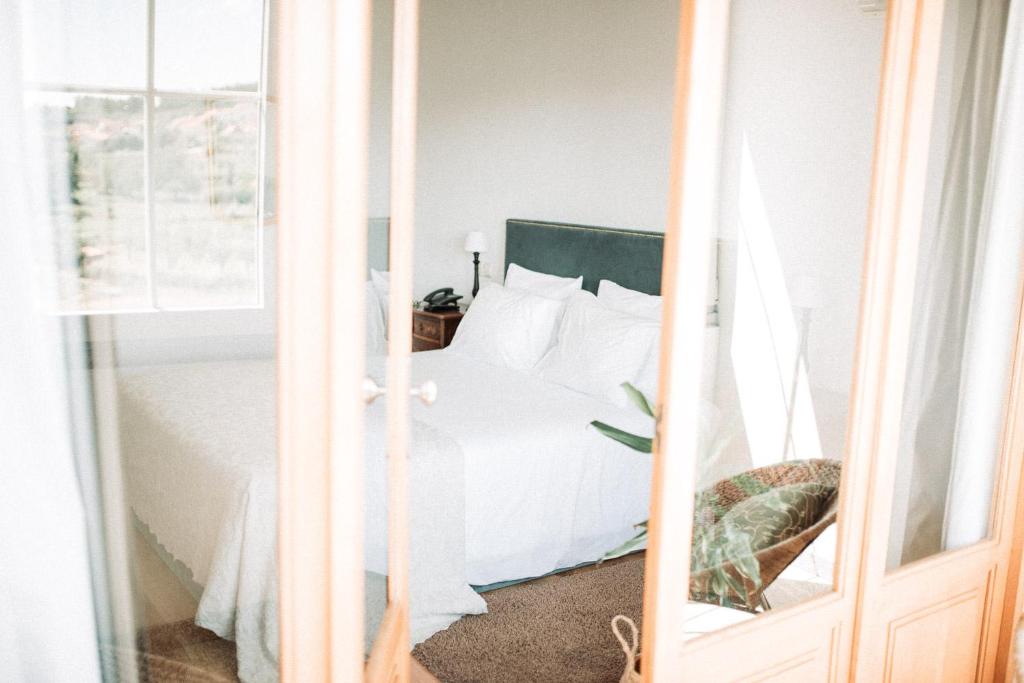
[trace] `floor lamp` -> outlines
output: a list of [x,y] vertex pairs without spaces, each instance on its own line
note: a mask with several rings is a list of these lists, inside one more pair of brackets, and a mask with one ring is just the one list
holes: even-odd
[[794,361],[789,393],[787,399],[787,419],[783,449],[783,460],[789,460],[790,447],[795,458],[796,450],[792,435],[796,399],[801,363],[807,369],[809,382],[809,363],[807,357],[807,347],[812,311],[821,307],[820,285],[816,277],[800,276],[793,281],[790,293],[790,302],[799,313],[799,322],[797,352]]

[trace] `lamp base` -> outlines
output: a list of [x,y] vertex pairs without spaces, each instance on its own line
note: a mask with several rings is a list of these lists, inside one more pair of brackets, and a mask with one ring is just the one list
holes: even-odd
[[474,281],[472,291],[472,296],[475,298],[479,290],[479,266],[480,262],[479,257],[480,252],[473,252],[474,276]]

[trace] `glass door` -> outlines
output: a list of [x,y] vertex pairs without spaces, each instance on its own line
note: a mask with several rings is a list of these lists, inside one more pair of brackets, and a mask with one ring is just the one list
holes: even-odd
[[[891,346],[900,342],[902,259],[917,245],[928,133],[942,19],[940,3],[888,2],[885,14],[844,2],[792,3],[710,2],[682,2],[676,134],[666,273],[672,292],[684,292],[669,300],[661,400],[645,606],[643,673],[646,680],[669,680],[678,671],[719,680],[845,680],[854,674],[854,633],[865,547],[874,535],[861,522],[869,514],[876,463],[887,456],[879,444],[894,413]],[[698,359],[708,359],[704,315],[689,297],[704,289],[710,252],[717,260],[720,338],[711,384],[702,379]],[[709,411],[721,427],[709,439],[699,430]]]
[[942,3],[942,31],[933,38],[939,68],[929,75],[934,90],[929,112],[919,123],[922,141],[914,153],[913,182],[923,189],[907,218],[907,227],[918,239],[906,242],[898,254],[901,275],[893,291],[894,323],[890,340],[890,410],[880,436],[884,447],[875,473],[879,494],[873,498],[864,573],[858,677],[876,680],[995,680],[1007,675],[997,661],[997,646],[1009,642],[1010,633],[1000,633],[1019,480],[1019,423],[1021,258],[1024,248],[1018,223],[1007,217],[1020,209],[1019,193],[1011,188],[1019,174],[1019,81],[1021,8],[1014,2],[968,3]]
[[278,431],[275,257],[278,232],[272,177],[274,134],[266,135],[276,93],[271,78],[274,47],[271,6],[262,0],[223,4],[126,0],[114,3],[15,2],[5,4],[4,43],[12,81],[4,86],[5,118],[17,129],[19,186],[4,194],[24,207],[16,230],[30,238],[19,255],[36,272],[34,311],[63,333],[63,352],[50,358],[51,370],[67,390],[66,403],[55,412],[65,417],[77,478],[73,499],[84,509],[98,656],[104,680],[274,680],[278,678],[279,625],[277,569]]

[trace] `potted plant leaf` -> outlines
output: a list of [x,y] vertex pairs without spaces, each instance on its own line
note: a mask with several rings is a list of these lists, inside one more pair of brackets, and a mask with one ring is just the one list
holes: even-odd
[[[724,521],[724,505],[714,496],[704,492],[696,495],[691,558],[691,594],[696,598],[726,606],[752,609],[761,587],[760,569],[751,544],[751,535],[747,530]],[[638,452],[651,454],[654,439],[630,433],[595,419],[590,424],[604,435]],[[606,553],[602,561],[626,555],[645,546],[648,532],[648,520],[636,524],[638,532],[634,537]],[[647,398],[631,383],[624,383],[622,387],[633,404],[654,420],[656,414]],[[723,449],[728,439],[718,439],[715,445],[716,449]]]

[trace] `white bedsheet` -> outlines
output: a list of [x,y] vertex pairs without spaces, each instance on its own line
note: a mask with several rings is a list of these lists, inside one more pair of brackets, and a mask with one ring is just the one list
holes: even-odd
[[[176,365],[125,371],[120,382],[123,451],[129,504],[169,554],[183,562],[203,589],[195,622],[237,643],[239,677],[246,682],[277,680],[278,635],[276,561],[276,467],[274,366],[269,360]],[[418,485],[410,490],[410,534],[412,538],[410,577],[410,636],[414,645],[463,616],[486,611],[484,600],[468,586],[465,574],[465,525],[462,451],[446,434],[414,420],[411,431],[415,447],[410,460],[410,479]],[[366,510],[368,529],[377,524],[377,533],[368,536],[384,547],[386,466],[383,411],[368,410],[365,467],[368,481]],[[366,568],[383,574],[384,563]],[[377,613],[369,621],[380,622]]]
[[[413,355],[413,383],[433,379],[439,386],[438,400],[430,407],[415,403],[413,417],[450,434],[461,447],[465,460],[466,494],[466,570],[469,583],[476,585],[542,575],[553,570],[594,560],[635,533],[633,525],[647,518],[651,469],[651,456],[635,452],[599,434],[588,423],[596,419],[645,435],[653,434],[653,421],[638,410],[621,408],[531,375],[462,357],[450,350],[417,353]],[[371,368],[380,380],[380,365]]]
[[[410,581],[413,641],[423,640],[464,614],[483,612],[485,604],[467,585],[538,576],[558,568],[595,560],[634,533],[633,525],[647,517],[651,456],[634,452],[598,434],[588,423],[595,418],[638,433],[651,434],[651,420],[635,410],[619,408],[525,373],[507,370],[440,351],[413,354],[413,381],[435,380],[440,388],[439,399],[429,408],[416,402],[413,409],[410,518],[413,548]],[[196,622],[238,642],[239,675],[246,681],[272,680],[276,673],[277,645],[276,582],[276,466],[274,369],[272,361],[240,361],[124,370],[121,381],[123,442],[129,503],[167,551],[190,569],[196,582],[204,587]],[[367,411],[367,468],[371,491],[383,488],[383,400]],[[385,565],[383,500],[367,501],[367,569],[382,572]],[[383,381],[383,358],[370,361],[370,374]]]
[[174,365],[125,371],[119,384],[122,452],[128,503],[168,553],[186,565],[196,582],[204,587],[195,623],[237,642],[239,677],[248,682],[276,680],[278,641],[276,559],[276,506],[275,389],[273,365],[261,361]]

